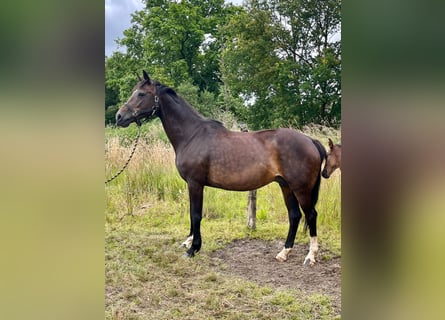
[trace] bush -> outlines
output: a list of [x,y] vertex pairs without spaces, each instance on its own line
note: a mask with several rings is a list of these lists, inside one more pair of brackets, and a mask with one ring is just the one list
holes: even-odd
[[105,125],[108,125],[115,124],[115,115],[119,108],[117,105],[113,105],[115,106],[110,106],[106,109],[105,114]]

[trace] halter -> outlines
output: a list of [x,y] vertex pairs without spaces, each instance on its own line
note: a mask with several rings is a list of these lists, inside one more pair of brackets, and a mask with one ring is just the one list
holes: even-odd
[[154,101],[155,103],[153,107],[153,108],[151,115],[147,118],[150,118],[154,116],[158,110],[159,108],[159,99],[157,95],[154,96]]
[[[142,119],[145,118],[148,120],[154,116],[158,110],[159,108],[159,99],[157,95],[155,95],[154,98],[154,103],[151,114],[142,118]],[[138,111],[136,110],[131,106],[127,104],[125,104],[125,105],[132,114],[132,115],[135,119],[136,124],[139,126],[141,126],[141,124],[140,119],[137,118],[138,114]]]

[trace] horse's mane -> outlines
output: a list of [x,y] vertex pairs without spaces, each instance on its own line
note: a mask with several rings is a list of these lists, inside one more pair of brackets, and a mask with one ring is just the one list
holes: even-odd
[[190,111],[190,112],[199,117],[203,120],[209,122],[210,122],[219,126],[224,127],[223,123],[217,120],[212,119],[208,118],[205,117],[201,114],[183,98],[177,94],[175,90],[155,80],[152,80],[152,83],[156,86],[159,93],[160,94],[164,94],[168,95],[172,98],[179,104],[187,107]]
[[174,97],[178,97],[177,93],[172,88],[162,84],[156,80],[152,80],[152,83],[156,86],[159,91],[160,94],[168,94]]

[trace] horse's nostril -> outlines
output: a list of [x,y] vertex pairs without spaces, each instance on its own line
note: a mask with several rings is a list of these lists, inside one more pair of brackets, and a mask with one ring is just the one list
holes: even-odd
[[118,121],[122,118],[121,114],[117,113],[116,116],[116,120]]

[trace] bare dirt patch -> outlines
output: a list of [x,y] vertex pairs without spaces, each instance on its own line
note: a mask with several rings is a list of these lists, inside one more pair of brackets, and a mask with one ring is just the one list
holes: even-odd
[[320,246],[318,256],[318,263],[314,266],[303,266],[302,262],[308,251],[308,244],[295,244],[294,249],[290,255],[288,261],[283,263],[276,261],[274,257],[283,248],[283,244],[278,241],[267,241],[252,239],[245,239],[232,242],[222,249],[215,251],[211,256],[215,263],[215,266],[226,266],[220,270],[220,272],[238,276],[244,278],[262,285],[266,285],[275,288],[289,288],[296,289],[309,294],[322,294],[328,296],[332,299],[333,306],[340,315],[341,307],[341,258]]

